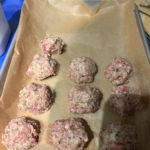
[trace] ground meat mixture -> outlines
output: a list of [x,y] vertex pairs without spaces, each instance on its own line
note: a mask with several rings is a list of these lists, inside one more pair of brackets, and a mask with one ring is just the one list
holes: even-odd
[[56,120],[52,125],[51,131],[50,140],[53,144],[55,149],[58,150],[83,150],[85,145],[88,141],[88,136],[85,130],[85,128],[83,124],[82,125],[82,120],[78,118],[68,118],[70,119],[62,120]]
[[112,142],[113,143],[110,142],[109,144],[105,145],[104,144],[101,150],[136,150],[135,145],[131,144],[125,145],[120,143],[116,143]]
[[49,110],[51,106],[53,101],[52,98],[52,93],[49,87],[45,85],[35,84],[37,83],[32,83],[22,89],[19,94],[19,103],[18,105],[19,109],[25,110],[31,112],[36,115],[38,115],[48,111]]
[[77,57],[79,58],[74,58],[71,63],[70,66],[70,78],[77,83],[89,83],[93,81],[94,79],[94,77],[97,71],[97,67],[94,61],[91,59],[87,57]]
[[37,144],[40,131],[40,126],[38,122],[37,124],[37,121],[23,117],[19,117],[21,118],[12,119],[5,128],[4,133],[2,135],[2,142],[6,147],[7,149],[12,150],[27,150],[33,147]]
[[131,64],[125,59],[120,57],[116,57],[112,62],[112,63],[107,66],[104,72],[105,77],[111,81],[113,85],[121,85],[127,82],[129,77],[133,74],[133,68]]
[[28,69],[26,73],[26,75],[33,79],[38,80],[42,80],[50,76],[52,76],[56,75],[57,65],[57,64],[56,60],[55,60],[51,58],[47,55],[36,54],[33,59],[33,60]]
[[64,44],[63,40],[61,38],[54,35],[50,35],[46,36],[40,43],[40,46],[42,49],[44,53],[48,54],[52,54],[56,53],[61,54],[62,52],[62,51]]
[[118,87],[114,90],[113,90],[109,99],[109,103],[111,107],[112,107],[115,112],[116,112],[121,116],[127,116],[132,115],[137,111],[142,109],[144,105],[142,100],[141,99],[141,95],[140,91],[133,87],[124,86],[120,86]]
[[134,126],[129,124],[125,124],[121,122],[114,122],[107,126],[107,127],[102,133],[102,139],[103,145],[102,150],[136,150],[136,134]]
[[70,112],[75,113],[83,114],[84,113],[89,113],[94,112],[98,110],[100,106],[100,101],[102,97],[102,95],[99,89],[86,85],[87,86],[77,86],[71,89],[68,94],[68,98],[70,110]]

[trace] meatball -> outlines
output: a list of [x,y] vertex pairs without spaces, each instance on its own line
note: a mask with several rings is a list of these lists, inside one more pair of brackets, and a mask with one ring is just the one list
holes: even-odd
[[116,112],[121,116],[127,116],[132,115],[137,111],[142,109],[144,105],[142,100],[141,99],[141,95],[140,91],[133,87],[124,86],[120,86],[118,87],[114,90],[113,90],[109,99],[109,103],[111,107],[112,107],[115,112]]
[[91,59],[87,57],[77,57],[79,58],[74,58],[71,63],[70,66],[70,78],[77,83],[89,83],[93,81],[94,79],[94,77],[97,71],[97,68],[95,62]]
[[63,40],[61,38],[54,35],[50,35],[46,36],[40,43],[40,46],[42,49],[44,53],[48,54],[52,54],[56,53],[61,54],[62,52],[62,51],[64,44]]
[[110,143],[105,145],[103,145],[102,150],[136,150],[136,149],[135,145],[131,144],[126,145],[118,143],[112,143],[114,142]]
[[36,54],[33,59],[33,60],[28,69],[26,73],[26,75],[33,79],[38,80],[42,80],[50,76],[52,76],[56,75],[57,65],[57,64],[56,60],[55,60],[51,58],[47,55]]
[[2,142],[6,147],[7,149],[16,150],[27,150],[33,147],[37,144],[39,136],[40,130],[40,126],[38,122],[34,120],[27,118],[23,117],[19,117],[21,118],[12,119],[5,128],[4,133],[2,135]]
[[77,86],[71,89],[68,93],[68,98],[70,110],[70,112],[74,113],[78,113],[81,114],[95,112],[99,109],[100,105],[100,101],[102,97],[102,95],[99,89],[95,88],[96,87],[91,87],[87,85],[85,86]]
[[45,85],[35,84],[37,83],[32,83],[22,89],[19,94],[19,103],[18,105],[19,109],[25,110],[30,112],[36,115],[43,114],[43,113],[48,111],[49,110],[51,106],[53,101],[52,100],[52,93],[49,87]]
[[111,64],[108,65],[105,69],[104,74],[107,79],[111,81],[113,85],[117,85],[115,86],[121,85],[127,82],[129,77],[133,74],[133,68],[131,64],[125,59],[120,57],[116,57],[116,59],[115,57]]
[[83,150],[85,145],[88,141],[88,135],[83,124],[81,119],[77,118],[68,118],[70,119],[62,120],[56,120],[52,125],[51,129],[50,142],[52,142],[55,148],[59,150]]
[[103,145],[102,150],[136,150],[136,134],[134,126],[132,125],[120,122],[114,122],[107,126],[107,128],[102,132],[101,136],[102,134],[102,139]]

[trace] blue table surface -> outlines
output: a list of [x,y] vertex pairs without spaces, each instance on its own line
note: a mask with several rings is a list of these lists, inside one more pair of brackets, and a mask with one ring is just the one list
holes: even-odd
[[0,57],[0,69],[1,69],[6,56],[10,45],[12,40],[14,36],[14,34],[17,28],[19,22],[21,9],[23,4],[23,1],[25,0],[0,0],[1,5],[2,3],[2,7],[4,11],[4,12],[9,24],[11,30],[11,34],[9,40],[5,51],[3,55],[1,56]]

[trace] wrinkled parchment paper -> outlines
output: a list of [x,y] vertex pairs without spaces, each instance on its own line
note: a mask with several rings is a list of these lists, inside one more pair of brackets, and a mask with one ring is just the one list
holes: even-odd
[[[110,0],[102,1],[94,10],[90,10],[87,6],[78,0],[43,0],[26,0],[23,6],[15,50],[6,81],[1,99],[0,108],[0,135],[9,121],[13,118],[20,116],[28,116],[40,121],[41,125],[41,132],[39,142],[37,146],[32,149],[37,150],[53,150],[52,145],[48,142],[49,134],[49,129],[52,123],[57,119],[65,119],[71,116],[76,117],[81,117],[85,119],[92,130],[94,138],[91,141],[86,149],[89,150],[101,150],[101,141],[99,137],[100,131],[105,128],[108,123],[117,120],[126,120],[136,125],[138,136],[138,143],[137,145],[139,150],[149,150],[150,148],[150,98],[150,69],[138,28],[134,12],[133,0]],[[56,95],[55,102],[50,111],[42,115],[35,116],[31,114],[17,109],[19,91],[25,86],[33,81],[26,76],[25,73],[33,57],[37,53],[42,53],[39,46],[40,39],[43,39],[46,34],[52,34],[50,33],[60,36],[65,42],[67,46],[65,52],[61,55],[56,55],[52,56],[59,62],[60,66],[57,76],[49,78],[37,83],[46,84],[56,91]],[[136,87],[141,90],[142,97],[146,104],[144,110],[135,114],[135,116],[121,119],[118,115],[111,110],[107,103],[110,93],[113,86],[108,80],[104,78],[104,69],[112,60],[115,56],[121,56],[128,59],[131,62],[135,69],[135,74],[130,80],[129,85]],[[87,56],[93,59],[98,64],[98,72],[93,83],[91,85],[100,89],[103,93],[103,97],[100,110],[93,114],[76,115],[70,114],[67,99],[67,92],[76,84],[71,81],[68,76],[69,65],[72,59],[81,56]],[[6,149],[0,142],[0,150],[4,150]]]

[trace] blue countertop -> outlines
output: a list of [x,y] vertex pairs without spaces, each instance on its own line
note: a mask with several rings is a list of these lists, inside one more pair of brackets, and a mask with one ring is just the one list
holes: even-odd
[[7,47],[3,55],[1,56],[0,57],[0,69],[1,69],[6,56],[10,45],[13,38],[19,22],[21,9],[23,4],[23,1],[25,0],[0,0],[1,5],[2,3],[2,7],[4,11],[4,12],[9,24],[11,30],[11,34],[8,42]]

